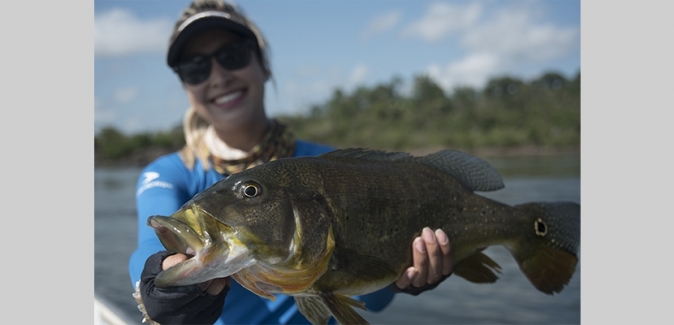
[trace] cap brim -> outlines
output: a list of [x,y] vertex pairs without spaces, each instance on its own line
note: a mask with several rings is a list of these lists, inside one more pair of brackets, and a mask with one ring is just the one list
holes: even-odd
[[224,29],[233,31],[242,35],[256,40],[255,34],[248,28],[236,22],[221,16],[213,16],[209,17],[204,17],[190,23],[189,25],[185,26],[172,43],[170,44],[167,57],[167,64],[171,67],[175,66],[179,60],[180,53],[183,48],[190,39],[197,34],[203,31],[211,29]]

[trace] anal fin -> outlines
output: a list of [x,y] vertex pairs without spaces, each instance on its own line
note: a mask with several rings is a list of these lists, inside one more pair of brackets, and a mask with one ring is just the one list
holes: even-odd
[[454,274],[474,283],[494,283],[499,278],[494,272],[501,273],[501,269],[499,265],[489,257],[481,252],[479,251],[462,260],[453,267],[453,274]]
[[295,296],[294,298],[299,310],[312,324],[317,325],[326,325],[328,322],[331,316],[330,310],[324,304],[320,297],[316,296]]
[[353,250],[347,249],[335,249],[328,270],[312,285],[320,292],[332,292],[339,295],[350,296],[359,295],[373,292],[387,286],[400,276],[393,266],[389,263],[378,257],[361,254]]
[[354,324],[369,324],[366,320],[355,311],[352,307],[357,307],[366,310],[365,303],[343,295],[338,295],[331,293],[321,293],[320,298],[338,322],[343,325]]

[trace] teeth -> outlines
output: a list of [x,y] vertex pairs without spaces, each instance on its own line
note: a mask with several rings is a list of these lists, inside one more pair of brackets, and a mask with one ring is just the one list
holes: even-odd
[[242,93],[242,91],[238,91],[222,96],[215,99],[215,103],[217,104],[221,104],[229,102],[239,97]]

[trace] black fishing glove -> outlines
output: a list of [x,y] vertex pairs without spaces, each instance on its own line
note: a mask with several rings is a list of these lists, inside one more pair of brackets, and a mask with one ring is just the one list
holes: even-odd
[[434,289],[441,283],[451,275],[451,273],[448,275],[443,275],[439,280],[439,281],[433,284],[427,284],[421,287],[415,287],[414,285],[410,284],[407,288],[401,289],[398,288],[395,282],[394,282],[389,285],[389,289],[395,293],[406,293],[411,295],[416,296],[425,291]]
[[174,324],[213,324],[222,313],[226,295],[230,289],[227,285],[218,296],[211,296],[197,284],[186,286],[177,286],[162,288],[156,287],[154,283],[155,278],[162,270],[162,263],[165,258],[176,253],[162,251],[149,256],[142,272],[139,286],[143,303],[148,316],[154,321],[163,325]]

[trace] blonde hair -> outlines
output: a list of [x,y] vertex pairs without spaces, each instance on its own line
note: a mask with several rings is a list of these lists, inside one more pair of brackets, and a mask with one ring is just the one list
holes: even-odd
[[[225,12],[237,17],[247,28],[251,30],[256,37],[257,45],[256,54],[263,71],[267,77],[272,79],[272,82],[275,86],[275,82],[272,76],[269,57],[270,52],[268,44],[258,27],[250,20],[246,16],[240,8],[233,4],[220,0],[195,0],[183,12],[180,19],[176,22],[171,40],[176,37],[178,28],[182,23],[195,14],[205,11],[214,10]],[[179,156],[183,162],[189,169],[193,169],[196,158],[201,161],[203,169],[207,171],[212,167],[209,161],[209,151],[203,140],[206,132],[210,124],[198,114],[193,106],[190,106],[185,113],[183,120],[183,128],[186,144],[179,152]]]
[[194,169],[195,159],[199,159],[202,163],[203,170],[209,170],[211,167],[208,159],[209,157],[209,151],[203,140],[207,129],[210,124],[196,113],[195,107],[190,106],[185,113],[183,120],[183,130],[186,144],[179,152],[179,156],[188,169]]

